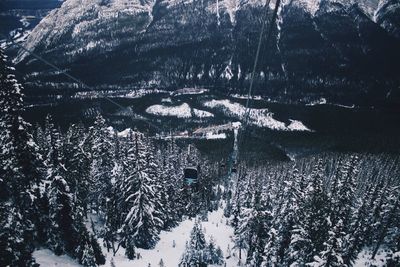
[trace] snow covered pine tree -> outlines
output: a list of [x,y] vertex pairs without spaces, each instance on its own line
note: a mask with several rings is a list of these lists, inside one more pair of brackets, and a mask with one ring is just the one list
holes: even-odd
[[28,131],[30,125],[23,120],[21,116],[23,109],[21,87],[17,82],[14,75],[12,73],[14,69],[8,66],[6,61],[6,57],[0,48],[0,108],[1,112],[0,117],[0,180],[0,263],[4,266],[36,266],[35,262],[31,254],[34,248],[33,244],[35,237],[35,229],[34,224],[35,220],[39,214],[37,214],[35,205],[40,196],[40,185],[43,178],[43,174],[40,170],[40,157],[37,146]]

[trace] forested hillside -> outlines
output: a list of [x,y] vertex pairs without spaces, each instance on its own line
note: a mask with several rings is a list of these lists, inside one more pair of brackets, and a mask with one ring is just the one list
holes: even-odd
[[[161,231],[171,231],[190,218],[197,218],[181,260],[180,266],[206,266],[210,264],[222,264],[231,257],[230,253],[243,256],[236,266],[350,266],[358,262],[375,264],[377,255],[383,260],[378,265],[395,266],[400,265],[400,189],[399,180],[400,172],[399,155],[394,153],[371,154],[365,153],[321,152],[292,161],[254,161],[244,153],[236,170],[226,168],[223,156],[211,158],[193,147],[189,151],[186,144],[173,139],[161,140],[135,130],[128,130],[122,134],[110,127],[102,116],[98,115],[92,125],[72,124],[67,130],[61,129],[48,115],[43,126],[27,124],[21,115],[24,110],[22,88],[15,79],[14,71],[1,51],[0,71],[1,93],[0,102],[0,165],[0,266],[37,266],[32,254],[35,250],[48,248],[56,255],[67,255],[83,266],[113,265],[106,256],[115,255],[122,249],[133,267],[140,258],[139,249],[151,250],[158,244]],[[225,223],[234,229],[233,246],[223,259],[221,250],[212,241],[206,242],[200,220],[207,220],[209,212],[220,209],[224,208]],[[200,177],[196,187],[187,186],[182,175],[189,162],[196,162]]]
[[[105,120],[99,115],[92,127],[86,128],[79,124],[71,125],[67,132],[62,132],[48,116],[44,127],[34,127],[25,122],[21,116],[23,108],[21,88],[11,73],[13,69],[6,64],[2,53],[1,74],[2,89],[1,106],[1,160],[1,223],[0,263],[12,266],[35,266],[31,254],[35,248],[48,247],[57,255],[67,254],[75,258],[86,267],[106,263],[100,245],[105,245],[107,249],[116,252],[121,245],[126,249],[126,256],[130,259],[135,259],[135,248],[153,248],[157,241],[159,232],[176,226],[182,219],[182,215],[193,216],[212,208],[213,195],[212,186],[217,182],[210,179],[216,176],[213,172],[213,164],[192,150],[191,157],[201,162],[202,184],[195,199],[190,196],[189,189],[184,186],[181,174],[188,158],[186,150],[177,146],[174,141],[158,144],[143,133],[131,131],[126,137],[121,137],[106,125]],[[102,224],[102,230],[98,233],[91,232],[89,216],[96,213]],[[102,244],[98,243],[98,238],[103,240]]]

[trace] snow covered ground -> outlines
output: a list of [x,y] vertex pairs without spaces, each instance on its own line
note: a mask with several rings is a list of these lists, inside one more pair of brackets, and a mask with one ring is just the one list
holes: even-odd
[[320,98],[319,100],[313,101],[309,103],[306,103],[306,106],[310,106],[323,105],[328,105],[340,107],[345,108],[351,109],[357,107],[354,104],[350,106],[348,105],[338,104],[332,103],[328,103],[327,99],[325,98]]
[[[274,114],[267,109],[257,109],[251,108],[249,110],[248,119],[249,123],[261,127],[265,127],[273,130],[290,131],[312,131],[304,125],[301,121],[294,120],[290,120],[289,126],[285,124],[285,123],[275,119],[273,117]],[[246,115],[246,110],[245,106],[235,102],[226,99],[224,100],[217,100],[205,101],[204,106],[211,108],[217,109],[221,109],[226,115],[234,117],[240,119],[244,119]]]
[[[236,94],[231,94],[230,97],[238,99],[248,99],[248,95]],[[251,99],[254,100],[262,100],[262,97],[260,96],[252,96]]]
[[[154,249],[150,250],[138,249],[137,251],[141,256],[142,258],[129,261],[124,254],[123,248],[122,248],[114,258],[111,254],[107,256],[107,263],[105,266],[111,266],[110,264],[112,257],[116,267],[136,267],[157,266],[162,258],[165,266],[177,267],[180,261],[180,258],[184,251],[186,242],[189,241],[191,231],[194,224],[194,219],[187,219],[178,226],[169,232],[163,231],[160,236],[160,240]],[[233,229],[225,224],[226,220],[223,215],[223,209],[222,209],[209,213],[208,222],[202,222],[202,227],[204,228],[207,241],[209,241],[212,236],[215,241],[216,245],[220,246],[224,254],[224,257],[227,257],[227,247],[232,248],[234,245],[231,239],[233,235]],[[228,267],[233,267],[238,266],[238,259],[235,257],[230,257],[226,262]]]
[[323,105],[327,103],[327,102],[326,98],[320,98],[320,99],[313,101],[309,102],[311,103],[306,103],[306,107],[307,106]]
[[186,103],[184,103],[178,106],[171,106],[157,105],[153,105],[147,108],[146,112],[153,115],[166,116],[172,116],[180,118],[190,118],[192,115],[190,106]]
[[205,93],[209,91],[208,89],[198,88],[181,88],[183,89],[179,89],[169,93],[173,96],[188,95],[197,95]]
[[386,266],[386,262],[385,258],[386,256],[386,252],[384,249],[380,249],[376,255],[374,260],[371,259],[372,251],[369,249],[365,249],[359,253],[357,258],[355,262],[354,263],[354,267],[373,266]]
[[[147,266],[157,267],[162,259],[166,267],[177,267],[185,248],[185,243],[189,240],[191,231],[194,224],[194,219],[187,219],[182,222],[176,227],[170,231],[163,231],[160,235],[160,239],[155,248],[151,250],[137,249],[137,252],[141,255],[141,259],[128,260],[124,254],[124,250],[122,247],[115,256],[105,250],[107,260],[104,267],[112,267],[111,262],[117,267],[149,267]],[[223,214],[223,206],[216,211],[210,212],[208,216],[208,221],[201,223],[208,242],[212,236],[216,244],[223,252],[226,267],[239,267],[238,251],[233,250],[234,244],[232,240],[233,234],[233,228],[226,224],[227,220]],[[82,267],[78,262],[65,255],[61,256],[57,256],[51,251],[47,249],[42,249],[34,252],[33,255],[41,266],[46,267],[54,267],[58,266],[69,267]],[[367,250],[362,250],[354,264],[355,267],[372,266],[385,266],[384,255],[384,250],[380,250],[375,260],[370,261],[371,253]],[[246,258],[246,254],[242,250],[242,258]]]
[[45,267],[56,267],[54,266],[60,267],[58,266],[67,267],[80,267],[81,265],[75,260],[66,255],[56,256],[51,250],[47,249],[42,249],[34,251],[33,256],[36,260],[36,262],[40,264],[40,266]]
[[159,104],[151,106],[146,109],[146,112],[153,115],[164,116],[170,116],[180,118],[190,118],[194,116],[194,117],[199,118],[210,118],[215,116],[211,113],[206,111],[193,108],[193,109],[186,103],[181,103],[183,104],[177,106],[173,106],[159,105]]
[[195,116],[199,118],[207,118],[214,117],[214,114],[211,113],[207,111],[196,109],[194,107],[193,111]]
[[290,120],[290,124],[287,127],[288,130],[295,131],[310,131],[310,129],[305,126],[301,121],[295,120]]
[[[117,267],[145,267],[150,266],[154,267],[158,266],[161,259],[166,267],[177,267],[180,261],[180,258],[184,251],[186,242],[189,241],[191,231],[194,224],[195,219],[187,219],[182,222],[176,227],[169,232],[165,231],[161,232],[160,239],[155,248],[151,250],[137,249],[136,252],[140,254],[141,259],[129,260],[124,254],[124,250],[122,247],[115,256],[105,250],[107,260],[104,266],[108,267],[112,267],[111,262]],[[227,267],[233,267],[238,266],[239,259],[237,258],[238,252],[233,250],[234,244],[232,240],[233,234],[233,228],[225,224],[227,220],[223,214],[223,209],[222,207],[216,211],[209,213],[208,222],[201,222],[206,238],[208,242],[212,236],[217,246],[222,249]],[[54,255],[50,250],[46,249],[34,251],[34,256],[39,264],[44,267],[51,266],[57,266],[76,267],[81,266],[76,261],[65,255],[59,257]]]
[[208,132],[206,135],[206,139],[210,139],[208,140],[215,139],[226,139],[226,137],[227,137],[225,133],[221,133],[217,134],[216,133]]

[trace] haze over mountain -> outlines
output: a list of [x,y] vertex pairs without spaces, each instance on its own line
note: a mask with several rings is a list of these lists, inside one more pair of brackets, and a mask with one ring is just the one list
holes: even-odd
[[[25,46],[55,63],[96,88],[140,88],[147,87],[178,88],[184,86],[215,86],[223,90],[227,88],[240,92],[247,88],[261,26],[264,9],[262,1],[241,1],[237,0],[211,1],[185,1],[165,0],[147,1],[117,0],[66,0],[61,7],[50,12],[35,28],[25,42]],[[278,13],[277,23],[273,25],[273,34],[267,44],[264,39],[256,81],[256,88],[260,94],[282,100],[315,99],[323,97],[336,102],[380,104],[389,101],[398,101],[399,91],[398,70],[400,66],[400,45],[398,19],[399,6],[398,1],[376,1],[303,0],[299,1],[283,1]],[[25,75],[25,85],[28,91],[36,94],[54,89],[76,89],[80,87],[23,51],[20,51],[16,60],[19,68]],[[270,19],[275,2],[271,1],[268,11]]]

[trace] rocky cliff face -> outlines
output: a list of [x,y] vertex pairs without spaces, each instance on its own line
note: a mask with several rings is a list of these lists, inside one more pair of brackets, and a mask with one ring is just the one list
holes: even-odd
[[[116,88],[156,86],[163,87],[173,87],[197,85],[232,89],[238,91],[247,89],[264,10],[262,1],[226,0],[184,0],[67,0],[60,8],[53,11],[35,28],[26,42],[27,47],[74,74],[89,84],[99,87]],[[367,7],[372,8],[376,1],[371,0],[356,4],[338,0],[285,0],[278,13],[278,20],[273,26],[273,36],[267,43],[264,39],[256,81],[256,88],[259,93],[281,99],[291,99],[325,97],[335,100],[377,102],[397,99],[399,82],[397,72],[400,66],[399,40],[389,27],[382,28],[390,17],[383,14],[384,5],[380,4],[376,23]],[[29,89],[65,89],[77,88],[68,79],[21,51],[17,59],[21,71],[25,73],[26,84]],[[271,17],[274,4],[272,0],[267,14]]]
[[376,21],[392,35],[398,38],[400,38],[400,1],[398,0],[380,0],[379,5],[377,10],[375,16]]

